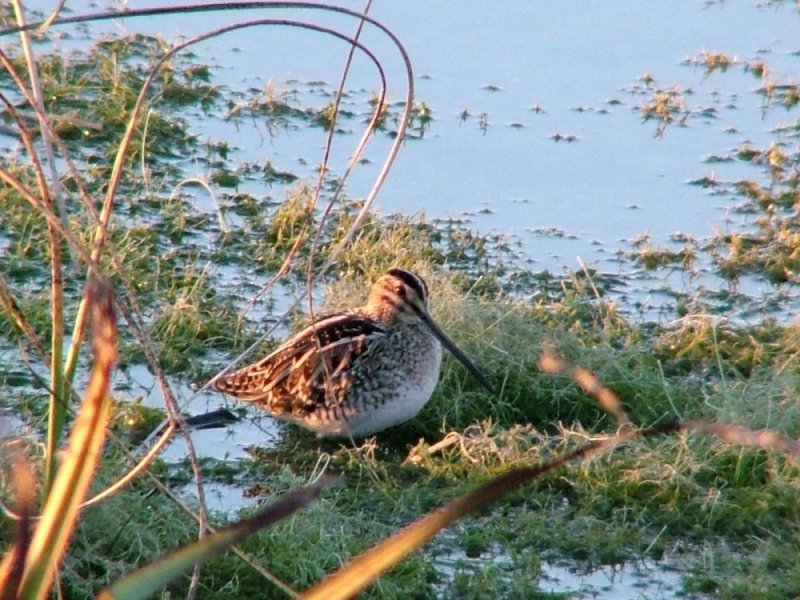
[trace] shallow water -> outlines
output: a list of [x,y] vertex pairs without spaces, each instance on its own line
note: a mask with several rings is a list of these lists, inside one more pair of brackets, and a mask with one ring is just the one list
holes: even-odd
[[[702,160],[710,154],[725,155],[746,139],[758,144],[771,140],[770,130],[785,117],[778,109],[762,116],[760,98],[753,92],[759,80],[735,73],[705,77],[703,69],[680,64],[706,49],[725,52],[741,59],[765,58],[778,73],[790,78],[798,67],[792,43],[800,20],[792,7],[764,7],[685,1],[659,4],[619,2],[592,3],[579,7],[563,2],[506,2],[501,9],[490,3],[376,3],[372,16],[391,27],[406,45],[416,72],[416,99],[429,104],[436,119],[421,143],[407,142],[378,201],[385,212],[425,212],[432,217],[471,217],[476,228],[524,236],[533,257],[547,267],[561,260],[574,269],[574,251],[591,258],[596,252],[593,241],[609,248],[646,230],[659,239],[678,230],[703,237],[725,221],[728,203],[686,183],[712,171]],[[290,30],[252,29],[215,41],[213,48],[231,48],[231,52],[210,54],[221,67],[218,75],[229,85],[274,81],[337,81],[341,56],[336,44]],[[644,123],[636,109],[643,100],[641,77],[648,72],[660,85],[693,89],[693,109],[714,108],[717,116],[692,119],[688,128],[671,127],[662,138],[654,138],[655,122]],[[266,144],[239,144],[250,158],[276,157],[277,162],[314,157],[312,139],[322,140],[320,132],[293,131]],[[352,195],[366,194],[377,165],[358,168],[349,190]],[[748,170],[735,162],[713,166],[718,178],[746,176]],[[252,55],[278,47],[268,71],[253,67]],[[389,68],[391,99],[399,100],[403,90],[401,74]],[[367,157],[379,163],[388,140],[378,135]],[[532,232],[552,227],[578,240],[542,238]],[[375,82],[363,69],[356,68],[352,91]],[[474,117],[463,123],[459,116],[466,108],[473,117],[485,112],[490,126],[481,129]],[[553,134],[576,135],[576,142],[553,141]],[[385,48],[380,39],[364,36],[371,48]],[[168,35],[172,31],[163,23],[158,29]],[[187,22],[174,31],[189,31]]]
[[[611,296],[625,309],[635,306],[647,318],[658,318],[671,300],[659,290],[666,284],[682,292],[689,285],[680,274],[663,271],[653,274],[617,259],[617,252],[631,250],[631,241],[645,233],[659,246],[670,245],[669,235],[681,232],[703,240],[716,232],[746,228],[748,216],[730,211],[741,200],[731,192],[689,184],[706,177],[722,182],[765,178],[752,166],[734,159],[735,150],[746,142],[765,147],[789,117],[780,107],[764,111],[757,78],[735,66],[723,74],[686,63],[706,52],[724,52],[736,62],[765,59],[777,81],[793,81],[798,65],[793,41],[800,18],[791,3],[712,3],[688,0],[665,3],[602,2],[583,4],[515,0],[498,5],[477,1],[461,2],[375,2],[371,15],[391,28],[406,46],[415,70],[416,101],[428,104],[434,119],[422,138],[407,140],[375,205],[381,213],[425,213],[430,219],[458,219],[481,232],[508,236],[521,242],[522,263],[532,270],[580,270],[585,266],[624,276],[626,283]],[[200,61],[212,64],[214,80],[244,103],[269,85],[304,106],[324,107],[339,78],[347,49],[343,42],[305,30],[264,26],[238,30],[191,47]],[[233,123],[197,111],[195,131],[203,140],[231,142],[233,161],[263,164],[313,179],[326,137],[319,127],[295,126],[269,133],[259,118]],[[140,31],[177,39],[208,31],[209,27],[258,18],[293,17],[354,32],[355,21],[323,12],[244,11],[129,20],[91,26],[101,31]],[[356,57],[343,106],[357,117],[339,122],[345,133],[335,140],[330,163],[333,175],[341,174],[367,120],[369,99],[379,83],[374,69],[365,58]],[[686,126],[672,125],[658,138],[656,121],[643,121],[640,105],[650,100],[656,88],[684,90],[689,107]],[[389,102],[401,101],[406,90],[401,60],[387,39],[368,26],[360,39],[383,60],[389,84]],[[366,156],[349,180],[346,193],[356,198],[368,194],[392,140],[383,132],[372,137]],[[238,190],[282,200],[283,187],[256,179],[242,182]],[[187,176],[208,176],[208,167],[201,156],[186,158]],[[756,299],[772,290],[768,284],[745,280],[740,289]],[[712,289],[724,284],[707,273],[698,282]],[[787,314],[800,304],[796,291],[786,300]],[[198,191],[196,201],[214,211],[206,196]],[[128,2],[129,9],[148,5],[144,2]],[[762,315],[757,307],[750,318]]]
[[634,564],[629,564],[619,567],[602,567],[587,573],[582,573],[569,564],[547,562],[543,563],[540,579],[540,588],[544,591],[570,594],[571,599],[614,600],[621,598],[643,600],[653,600],[683,597],[680,591],[680,574],[670,566],[646,561]]
[[[615,566],[604,565],[589,570],[573,562],[542,559],[536,576],[538,588],[542,593],[565,594],[574,599],[611,600],[623,598],[627,600],[663,600],[682,597],[680,569],[668,560],[657,562],[648,559]],[[452,543],[455,547],[437,558],[437,568],[442,576],[440,594],[446,598],[457,573],[479,573],[486,568],[499,567],[511,574],[516,570],[512,560],[500,547],[493,545],[479,557],[469,558],[459,546],[452,530],[440,534],[439,538],[445,547]]]
[[[770,132],[786,115],[776,108],[762,115],[757,78],[735,72],[705,76],[704,69],[681,63],[705,50],[722,51],[741,60],[764,58],[785,81],[798,71],[793,41],[800,19],[790,5],[759,6],[755,3],[710,3],[688,0],[665,3],[604,2],[581,4],[516,0],[497,5],[476,1],[456,3],[415,0],[401,3],[376,2],[371,15],[391,28],[406,46],[416,71],[416,99],[430,106],[435,120],[423,140],[406,142],[377,204],[383,212],[425,213],[434,218],[469,218],[478,229],[522,236],[531,257],[544,267],[577,266],[576,255],[589,260],[646,230],[658,240],[678,230],[703,237],[726,224],[730,199],[710,196],[706,190],[686,184],[714,171],[718,180],[757,175],[740,163],[703,164],[707,155],[726,155],[745,140],[762,145],[772,138]],[[193,47],[200,60],[216,65],[215,82],[244,91],[273,80],[278,88],[329,100],[313,82],[336,84],[346,49],[342,43],[295,29],[259,27],[237,31]],[[232,138],[242,160],[265,160],[298,172],[303,160],[312,174],[325,134],[318,129],[293,129],[267,141],[244,126]],[[713,109],[713,114],[691,118],[688,127],[671,126],[662,138],[654,138],[655,122],[643,122],[637,108],[644,100],[642,77],[647,72],[662,86],[689,89],[692,110]],[[160,33],[170,39],[206,31],[209,26],[257,17],[299,16],[279,11],[247,12],[138,19],[94,27]],[[391,101],[400,100],[404,89],[399,63],[385,40],[368,29],[362,40],[386,61]],[[373,163],[357,169],[347,193],[365,196],[390,139],[378,134],[367,152]],[[366,97],[376,84],[374,73],[362,60],[356,64],[349,89]],[[359,128],[335,145],[334,169],[344,164]],[[351,21],[313,13],[314,18],[344,27]],[[475,117],[485,113],[490,125],[480,128]],[[555,134],[577,137],[575,142],[554,141]],[[562,231],[566,237],[545,236],[535,232]],[[129,9],[147,6],[146,2],[127,2]],[[466,109],[472,117],[463,122],[459,116]],[[211,139],[216,135],[214,128],[202,132]],[[50,5],[28,1],[28,8]],[[82,3],[70,3],[77,13]]]

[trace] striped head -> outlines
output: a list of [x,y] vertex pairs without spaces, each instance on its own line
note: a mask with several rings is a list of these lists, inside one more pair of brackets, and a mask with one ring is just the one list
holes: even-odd
[[428,309],[428,301],[429,293],[427,285],[421,277],[407,270],[395,267],[391,269],[372,286],[367,305],[361,310],[365,315],[387,327],[405,323],[420,323],[450,352],[490,391],[494,391],[492,385],[470,360],[432,319]]
[[421,277],[405,269],[399,268],[392,268],[372,286],[367,304],[364,308],[364,312],[373,319],[386,325],[390,325],[404,321],[415,321],[424,320],[428,313],[428,301],[429,293],[427,285]]

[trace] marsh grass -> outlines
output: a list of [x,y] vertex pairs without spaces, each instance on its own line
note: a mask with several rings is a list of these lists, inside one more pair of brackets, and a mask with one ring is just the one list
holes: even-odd
[[[181,111],[190,104],[209,112],[227,105],[229,120],[267,116],[267,129],[296,125],[336,129],[334,106],[304,107],[288,92],[269,87],[249,102],[228,100],[209,80],[210,69],[189,59],[173,58],[154,82],[151,100],[158,109],[134,132],[101,265],[117,288],[132,290],[135,303],[121,296],[122,309],[144,336],[122,328],[120,346],[122,363],[151,363],[175,380],[190,383],[207,380],[237,352],[264,337],[260,349],[270,348],[269,331],[277,319],[267,301],[263,321],[240,310],[258,290],[241,282],[272,277],[291,258],[285,279],[297,289],[349,237],[330,274],[317,280],[315,311],[337,310],[362,301],[370,284],[392,264],[417,269],[431,285],[433,315],[491,379],[499,393],[491,398],[459,364],[447,356],[435,396],[417,419],[357,445],[322,442],[289,427],[275,448],[253,449],[234,469],[200,462],[205,481],[233,482],[269,502],[308,482],[325,453],[342,481],[306,512],[247,540],[238,554],[226,554],[206,565],[200,578],[181,577],[162,594],[213,596],[218,598],[287,597],[286,590],[267,581],[248,559],[296,591],[302,591],[423,514],[512,472],[552,460],[614,435],[618,423],[567,373],[544,373],[539,362],[544,349],[588,370],[617,394],[633,426],[644,427],[700,418],[799,437],[797,325],[771,319],[747,326],[713,308],[706,295],[687,292],[671,324],[637,323],[604,298],[616,283],[614,277],[588,269],[563,275],[528,271],[512,240],[479,235],[458,223],[365,212],[369,202],[339,196],[325,218],[315,201],[315,185],[265,163],[259,170],[270,181],[288,184],[280,201],[237,190],[220,198],[221,216],[199,210],[192,195],[172,194],[184,177],[173,158],[202,150]],[[627,441],[622,447],[561,466],[512,491],[495,507],[477,511],[382,577],[363,594],[366,598],[453,597],[562,597],[538,591],[540,557],[567,558],[587,569],[648,558],[682,566],[686,592],[729,598],[785,598],[800,593],[798,457],[687,432]],[[110,174],[107,153],[117,145],[139,89],[168,45],[156,38],[131,36],[102,42],[66,60],[46,53],[39,67],[56,131],[79,165],[83,182],[69,176],[65,186],[72,193],[87,185],[94,206]],[[64,597],[85,598],[121,575],[196,537],[201,504],[192,517],[143,475],[116,496],[84,510],[59,576]],[[754,231],[717,237],[706,246],[687,239],[679,250],[658,248],[646,239],[629,256],[651,270],[680,269],[693,278],[699,255],[710,255],[716,274],[730,282],[752,275],[780,285],[796,284],[792,157],[778,147],[742,149],[738,158],[764,170],[775,186],[732,183],[752,210],[764,211]],[[3,273],[13,297],[33,331],[46,340],[52,326],[50,297],[29,284],[48,278],[50,244],[45,221],[6,186],[1,236],[5,242]],[[28,376],[31,357],[15,351],[25,338],[7,307],[0,314],[6,357],[1,375],[16,414],[41,429],[43,381]],[[648,78],[643,116],[658,120],[657,133],[696,114],[678,87],[660,87]],[[131,447],[163,417],[135,410],[135,399],[120,395],[114,430],[128,433]],[[211,149],[210,179],[220,187],[240,186],[252,173],[239,169],[224,143]],[[123,448],[112,448],[101,462],[93,491],[100,491],[126,469]],[[178,466],[155,461],[149,475],[172,486],[186,485],[196,462]],[[88,249],[95,225],[88,206],[76,203],[69,230]],[[80,276],[65,283],[65,321],[74,319],[81,293]],[[15,178],[33,186],[33,173],[24,155],[3,161]],[[760,94],[792,108],[787,84],[767,82]],[[376,95],[383,132],[398,128],[392,106]],[[430,123],[430,110],[422,102],[412,107],[422,135]],[[290,328],[307,321],[308,303],[299,301]],[[704,57],[710,75],[722,68],[722,54]],[[1,546],[8,546],[10,526],[5,526]],[[211,515],[216,526],[233,516]],[[143,148],[148,169],[139,170]]]

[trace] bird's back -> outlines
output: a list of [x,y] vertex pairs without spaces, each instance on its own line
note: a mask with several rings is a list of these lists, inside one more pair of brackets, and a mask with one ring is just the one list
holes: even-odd
[[246,401],[252,402],[276,416],[293,415],[299,417],[319,411],[334,411],[345,401],[347,392],[358,372],[358,366],[370,349],[386,332],[379,323],[354,312],[347,312],[325,317],[296,334],[263,359],[217,380],[214,385],[217,390]]

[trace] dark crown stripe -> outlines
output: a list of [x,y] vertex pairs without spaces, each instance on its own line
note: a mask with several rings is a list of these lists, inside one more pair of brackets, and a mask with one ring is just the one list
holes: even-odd
[[427,286],[421,278],[414,274],[402,268],[393,268],[388,271],[388,274],[399,279],[416,293],[419,298],[426,300],[428,296],[428,291]]

